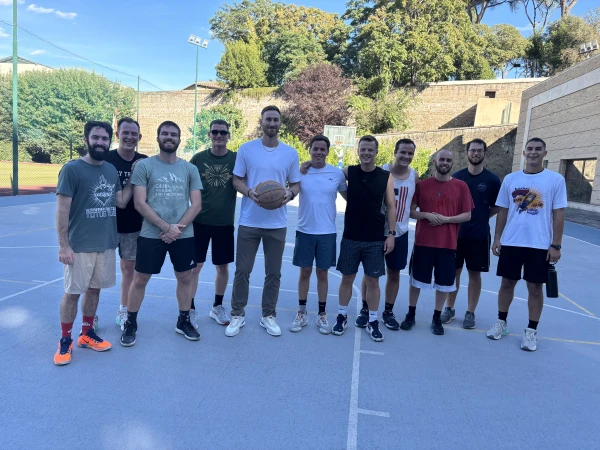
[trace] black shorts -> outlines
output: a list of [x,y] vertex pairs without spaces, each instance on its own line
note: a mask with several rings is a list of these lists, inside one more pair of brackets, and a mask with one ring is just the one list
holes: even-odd
[[491,246],[490,237],[482,239],[464,238],[458,238],[456,254],[456,269],[462,269],[465,263],[468,270],[478,272],[489,272],[490,260],[490,250]]
[[196,258],[199,264],[206,261],[207,254],[210,241],[212,240],[211,250],[212,258],[212,262],[214,266],[225,265],[234,262],[234,225],[217,226],[201,224],[193,222]]
[[[409,269],[411,284],[415,287],[423,289],[429,289],[433,288],[442,292],[452,292],[456,290],[454,285],[456,272],[456,251],[451,249],[427,247],[414,245],[411,257]],[[434,276],[434,283],[432,287],[432,271]]]
[[194,268],[197,266],[196,261],[194,243],[194,238],[188,238],[178,239],[170,244],[167,244],[160,239],[138,237],[135,270],[140,273],[149,274],[160,274],[167,253],[169,253],[170,259],[176,272],[185,272]]
[[388,269],[402,271],[400,270],[404,270],[407,264],[408,250],[408,231],[402,235],[395,238],[395,242],[393,251],[386,255],[385,254],[386,265]]
[[540,249],[523,247],[501,246],[500,254],[497,269],[497,276],[513,280],[520,280],[523,272],[523,279],[531,283],[542,284],[547,282],[548,276],[549,262],[546,260],[548,251],[544,249]]
[[362,263],[365,275],[370,277],[377,278],[385,275],[384,245],[383,241],[370,242],[364,241],[356,241],[343,238],[341,242],[338,262],[336,268],[344,275],[353,275],[357,273],[360,264]]

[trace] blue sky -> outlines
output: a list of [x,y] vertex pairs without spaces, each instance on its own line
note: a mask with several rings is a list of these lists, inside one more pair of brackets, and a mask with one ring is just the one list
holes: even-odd
[[[195,48],[186,42],[190,34],[210,39],[208,22],[220,6],[232,1],[180,0],[105,0],[99,1],[77,0],[18,0],[19,25],[45,39],[74,53],[128,74],[138,75],[165,90],[178,90],[194,82],[195,58]],[[111,79],[136,87],[137,79],[90,64],[55,48],[23,31],[19,31],[19,56],[53,67],[82,67],[102,74]],[[214,67],[218,63],[223,48],[218,41],[210,41],[208,49],[200,49],[199,80],[216,80]],[[490,25],[498,23],[510,23],[526,32],[528,23],[524,13],[513,14],[505,6],[487,12],[484,21]],[[301,0],[293,3],[317,7],[331,12],[344,13],[346,0]],[[11,26],[0,22],[0,57],[10,56],[12,52]],[[12,23],[12,0],[0,0],[0,20]],[[600,0],[579,0],[573,10],[573,14],[582,14],[591,8],[600,6]],[[152,86],[142,83],[141,90],[155,90]],[[553,18],[558,18],[558,11]]]

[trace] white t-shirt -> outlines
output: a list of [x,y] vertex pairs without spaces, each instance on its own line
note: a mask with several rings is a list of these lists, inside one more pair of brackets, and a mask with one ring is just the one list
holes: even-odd
[[[410,209],[416,186],[416,179],[417,175],[415,170],[409,167],[409,175],[407,179],[403,180],[399,180],[392,176],[394,183],[394,190],[396,210],[396,229],[397,237],[402,235],[408,232],[409,227]],[[389,229],[387,222],[387,214],[386,217],[385,230],[384,235],[387,236]],[[386,171],[390,172],[389,164],[385,164],[381,167]]]
[[[266,150],[260,138],[243,144],[238,151],[233,174],[245,179],[248,187],[253,188],[262,182],[273,180],[285,186],[287,182],[294,183],[299,182],[301,178],[299,167],[299,158],[295,149],[280,142],[277,148],[272,151]],[[287,228],[287,210],[285,206],[274,210],[267,210],[258,206],[246,195],[242,200],[239,225],[269,229]]]
[[506,226],[501,237],[501,245],[542,249],[549,249],[553,239],[552,210],[567,208],[567,198],[566,185],[563,176],[550,170],[545,169],[537,174],[526,174],[522,171],[511,173],[504,178],[496,203],[498,207],[508,208],[508,216]]
[[336,227],[335,222],[337,210],[336,209],[336,200],[338,192],[348,191],[345,176],[341,170],[326,163],[326,166],[320,169],[309,167],[307,174],[302,176],[300,182],[300,192],[297,230],[303,233],[315,235],[332,234],[336,234]]

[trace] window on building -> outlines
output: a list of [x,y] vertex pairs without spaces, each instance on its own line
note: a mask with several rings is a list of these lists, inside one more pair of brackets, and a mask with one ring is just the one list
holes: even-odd
[[570,160],[566,160],[565,172],[568,201],[590,204],[593,187],[593,182],[596,172],[596,165],[597,161],[595,157],[594,159]]
[[485,97],[490,98],[496,98],[496,91],[485,91]]

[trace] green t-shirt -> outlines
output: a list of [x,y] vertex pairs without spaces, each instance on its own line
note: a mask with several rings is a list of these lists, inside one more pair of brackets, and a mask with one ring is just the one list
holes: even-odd
[[[131,181],[134,186],[144,186],[147,190],[147,203],[157,214],[161,218],[170,224],[178,223],[190,206],[190,192],[196,190],[202,190],[203,187],[198,172],[194,166],[188,162],[179,158],[173,163],[165,163],[157,156],[140,160],[136,165]],[[162,230],[148,221],[144,219],[140,236],[147,238],[158,239]],[[194,237],[193,227],[187,226],[181,234],[180,239]]]
[[68,236],[70,246],[75,253],[103,252],[109,249],[115,249],[118,245],[116,222],[116,192],[122,190],[118,174],[114,166],[108,162],[98,165],[89,164],[82,159],[78,159],[67,163],[62,167],[58,177],[57,193],[72,198],[69,214]]
[[226,226],[234,224],[234,218],[236,202],[236,192],[233,187],[232,178],[232,174],[236,159],[237,153],[228,150],[226,154],[222,156],[216,156],[209,149],[198,153],[193,156],[190,162],[197,167],[201,177],[204,188],[202,195],[202,210],[194,221],[201,224],[217,226]]

